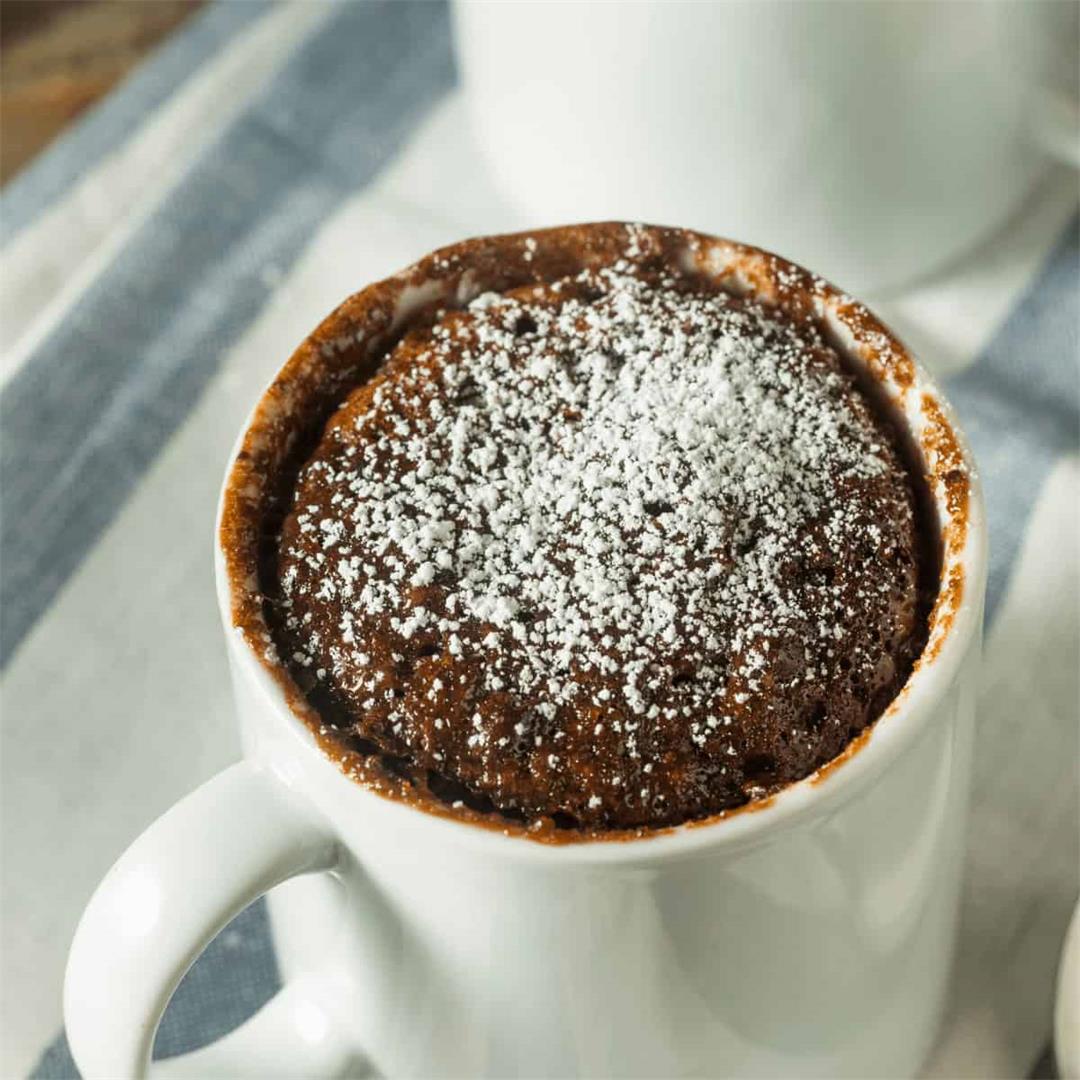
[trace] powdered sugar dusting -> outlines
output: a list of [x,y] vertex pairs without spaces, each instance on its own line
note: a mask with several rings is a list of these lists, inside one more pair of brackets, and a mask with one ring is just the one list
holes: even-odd
[[778,723],[808,763],[837,751],[854,723],[853,712],[811,716],[821,700],[850,684],[854,697],[893,678],[889,651],[913,629],[912,508],[894,453],[832,353],[816,335],[754,304],[623,263],[547,286],[481,296],[398,348],[382,375],[349,398],[302,477],[282,541],[280,602],[294,666],[349,712],[364,735],[506,808],[572,814],[578,821],[664,820],[754,797],[774,779]]

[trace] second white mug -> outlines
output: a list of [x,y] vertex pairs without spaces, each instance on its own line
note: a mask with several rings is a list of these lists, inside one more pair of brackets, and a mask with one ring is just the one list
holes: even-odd
[[1075,91],[1078,8],[1073,4],[817,1],[795,2],[640,0],[624,3],[457,0],[454,11],[458,52],[468,103],[481,146],[504,193],[535,222],[609,219],[674,221],[721,235],[750,236],[860,295],[905,282],[966,251],[1008,215],[1048,164],[1039,142],[1075,159],[1077,131]]

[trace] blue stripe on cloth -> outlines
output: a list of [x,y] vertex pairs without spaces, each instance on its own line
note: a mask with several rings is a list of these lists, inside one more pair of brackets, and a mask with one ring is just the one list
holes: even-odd
[[976,364],[948,382],[947,390],[972,444],[984,486],[990,535],[990,566],[987,599],[987,620],[993,619],[1001,602],[1034,505],[1050,470],[1061,457],[1080,448],[1080,220],[1074,218],[1021,303],[1014,310]]
[[265,0],[248,0],[244,2],[220,0],[180,29],[146,63],[139,65],[127,79],[58,138],[31,165],[17,174],[0,192],[0,244],[5,244],[67,192],[81,176],[124,143],[152,112],[178,90],[187,79],[266,12],[271,5]]
[[303,44],[256,102],[206,151],[159,210],[147,221],[12,379],[0,400],[0,561],[0,667],[4,664],[125,502],[144,472],[196,403],[227,352],[271,295],[263,267],[289,268],[323,221],[390,160],[431,105],[453,85],[454,73],[445,3],[387,1],[343,5],[323,28]]

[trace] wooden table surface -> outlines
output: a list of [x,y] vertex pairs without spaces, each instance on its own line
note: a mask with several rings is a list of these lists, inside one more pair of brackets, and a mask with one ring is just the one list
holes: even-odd
[[0,0],[0,183],[6,182],[37,154],[74,118],[105,94],[151,50],[197,10],[204,0]]

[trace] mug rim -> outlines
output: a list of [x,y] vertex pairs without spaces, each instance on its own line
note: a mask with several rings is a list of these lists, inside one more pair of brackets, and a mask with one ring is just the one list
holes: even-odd
[[[755,247],[687,230],[616,223],[596,223],[466,240],[436,251],[389,278],[353,293],[304,340],[257,400],[231,451],[219,498],[215,534],[215,576],[219,610],[232,657],[254,681],[270,712],[294,735],[295,751],[315,754],[327,768],[327,782],[364,800],[374,800],[412,826],[446,829],[445,839],[532,861],[593,864],[635,862],[682,856],[708,847],[741,848],[766,842],[780,828],[826,812],[853,796],[901,754],[930,720],[938,700],[953,682],[980,633],[987,568],[987,534],[981,486],[970,447],[943,392],[892,331],[861,304],[796,264]],[[798,318],[812,318],[829,328],[848,357],[883,387],[921,454],[942,540],[939,589],[926,646],[905,683],[882,713],[834,757],[812,773],[766,797],[697,821],[631,832],[614,831],[545,843],[526,831],[481,824],[462,816],[436,813],[405,799],[382,795],[364,782],[346,776],[319,745],[313,730],[289,701],[287,670],[275,659],[259,652],[237,620],[237,595],[259,588],[249,577],[238,582],[238,559],[225,548],[223,522],[242,489],[239,462],[249,448],[266,404],[284,387],[295,392],[295,368],[320,364],[345,327],[349,343],[363,344],[355,330],[356,309],[375,297],[378,312],[393,331],[408,322],[411,307],[432,301],[433,270],[453,269],[451,298],[461,304],[485,289],[476,281],[476,266],[513,248],[528,264],[539,245],[608,241],[614,230],[623,230],[629,244],[639,246],[658,237],[684,245],[680,258],[735,293],[750,293]],[[388,290],[395,303],[389,317],[385,310]]]

